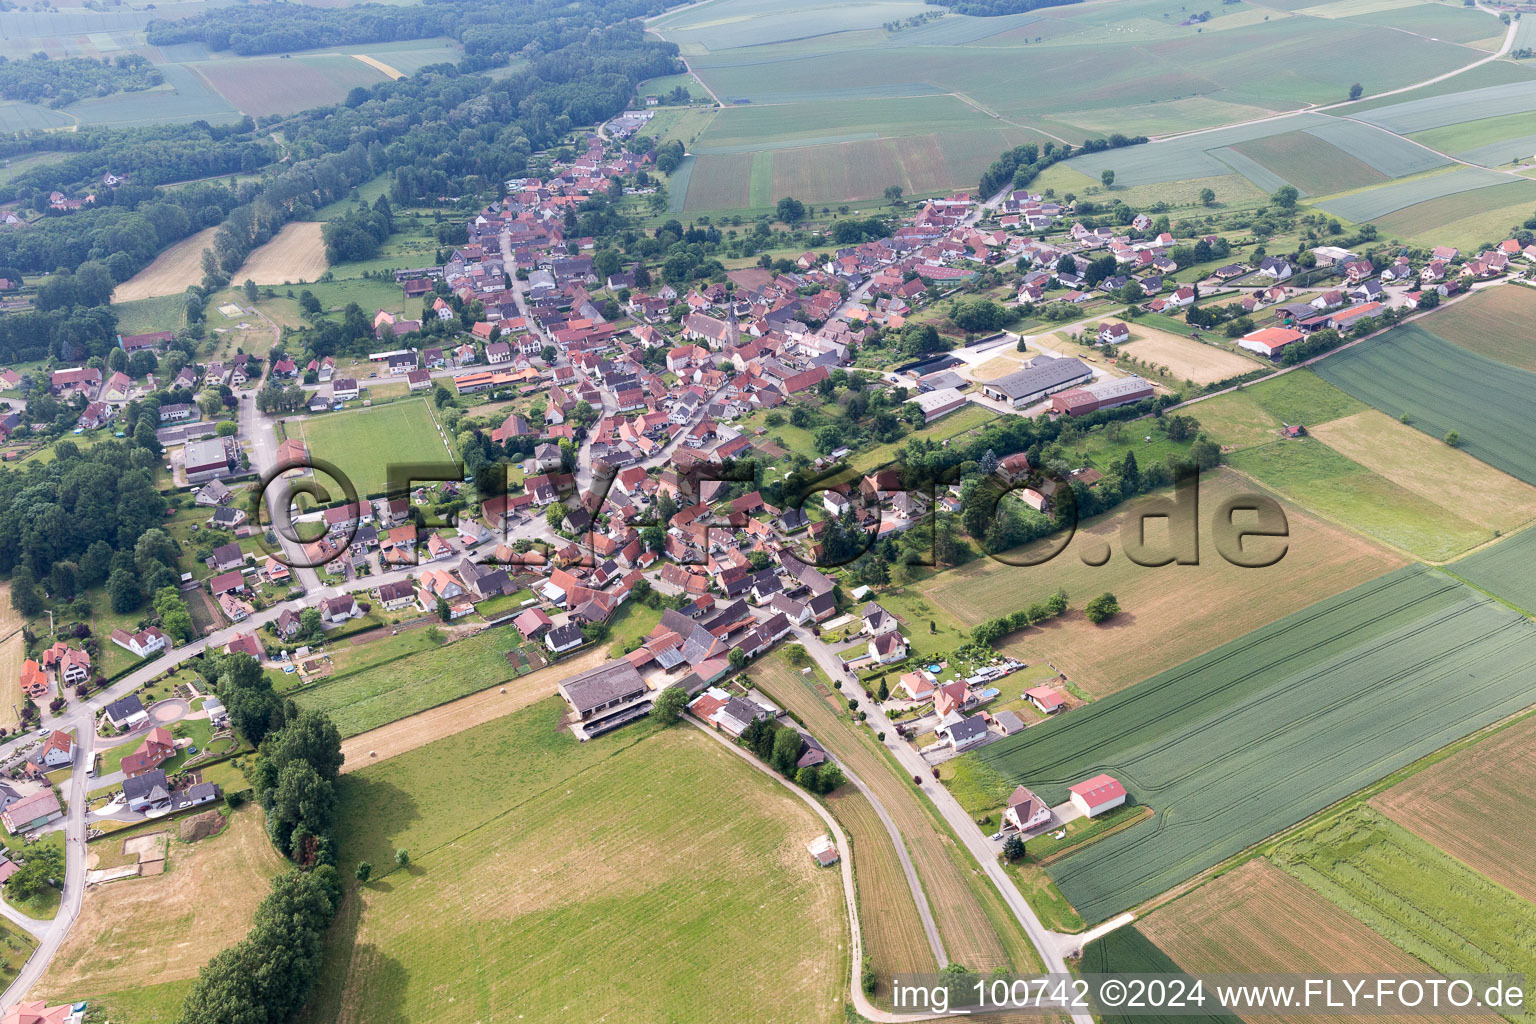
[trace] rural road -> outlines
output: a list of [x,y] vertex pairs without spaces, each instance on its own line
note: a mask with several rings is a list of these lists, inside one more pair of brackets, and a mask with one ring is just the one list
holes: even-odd
[[[1067,974],[1066,956],[1078,953],[1083,936],[1058,933],[1046,928],[997,861],[997,855],[971,818],[942,784],[932,778],[933,770],[910,745],[897,738],[899,734],[877,702],[871,702],[864,710],[868,713],[867,725],[876,733],[883,732],[889,737],[884,744],[905,771],[924,780],[919,787],[999,892],[1037,950],[1048,973]],[[844,665],[828,645],[802,627],[795,627],[793,633],[830,680],[846,680]],[[1075,1024],[1093,1024],[1090,1014],[1072,1014]]]
[[[1151,144],[1180,139],[1293,117],[1300,114],[1325,112],[1358,103],[1402,94],[1430,86],[1455,77],[1505,56],[1512,47],[1519,23],[1512,20],[1507,29],[1500,49],[1466,65],[1421,81],[1375,94],[1363,95],[1357,100],[1347,100],[1321,105],[1312,105],[1215,127],[1151,136]],[[1499,13],[1478,3],[1476,8],[1496,17]]]

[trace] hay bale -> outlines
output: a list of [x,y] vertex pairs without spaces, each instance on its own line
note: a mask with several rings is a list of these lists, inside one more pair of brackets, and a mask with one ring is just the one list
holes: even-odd
[[225,824],[225,817],[218,810],[211,810],[183,820],[180,826],[180,838],[187,842],[195,842],[213,836],[222,830]]

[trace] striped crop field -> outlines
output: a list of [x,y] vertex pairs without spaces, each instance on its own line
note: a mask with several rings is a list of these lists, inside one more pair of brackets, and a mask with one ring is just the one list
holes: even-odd
[[1415,324],[1407,324],[1338,353],[1315,365],[1318,375],[1352,395],[1394,417],[1406,414],[1413,426],[1437,439],[1456,431],[1460,445],[1469,454],[1528,483],[1536,483],[1536,423],[1530,415],[1531,396],[1536,393],[1536,374],[1500,363],[1453,344]]
[[[1370,806],[1360,806],[1281,845],[1274,855],[1274,863],[1440,974],[1536,974],[1536,905],[1387,819]],[[1528,1007],[1500,1011],[1510,1021],[1532,1022],[1536,1017]]]
[[1122,780],[1134,799],[1153,808],[1155,816],[1050,865],[1051,878],[1088,923],[1135,906],[1417,759],[1536,701],[1536,624],[1436,569],[1411,566],[1329,598],[1060,719],[988,746],[972,757],[975,769],[996,772],[990,799],[1023,782],[1052,804],[1065,800],[1067,786],[1105,770]]
[[1320,202],[1317,206],[1328,213],[1356,223],[1372,221],[1402,209],[1459,193],[1494,187],[1507,187],[1521,184],[1521,179],[1482,168],[1460,167],[1449,172],[1390,183]]

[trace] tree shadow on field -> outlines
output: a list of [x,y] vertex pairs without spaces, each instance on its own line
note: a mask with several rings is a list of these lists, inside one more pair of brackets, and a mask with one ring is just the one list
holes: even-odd
[[337,783],[338,803],[338,822],[337,861],[344,875],[349,875],[357,861],[370,861],[378,872],[394,865],[394,852],[408,829],[422,817],[415,796],[386,779],[369,778],[366,772],[341,775]]

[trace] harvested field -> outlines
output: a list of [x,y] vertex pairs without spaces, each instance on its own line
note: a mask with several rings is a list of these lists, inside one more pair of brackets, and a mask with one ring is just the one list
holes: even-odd
[[1530,396],[1536,393],[1536,374],[1507,366],[1447,342],[1418,324],[1407,324],[1335,354],[1316,365],[1318,375],[1391,416],[1408,414],[1412,426],[1437,440],[1456,430],[1461,448],[1473,456],[1528,483],[1536,483],[1536,422],[1530,415]]
[[14,630],[10,636],[0,642],[0,724],[8,729],[15,729],[20,723],[13,709],[20,706],[23,696],[20,684],[21,669],[26,657],[22,633]]
[[343,758],[342,773],[356,771],[437,740],[519,711],[549,696],[562,679],[598,666],[608,660],[605,650],[595,649],[565,660],[552,667],[509,680],[501,686],[495,686],[345,739],[342,744]]
[[1375,796],[1370,804],[1405,828],[1498,883],[1536,904],[1536,860],[1529,855],[1536,843],[1536,822],[1529,812],[1529,796],[1536,781],[1536,717],[1528,717]]
[[203,276],[201,259],[203,251],[211,246],[217,227],[211,227],[196,233],[174,244],[162,252],[149,266],[115,288],[112,297],[115,302],[125,302],[165,295],[181,295],[189,285],[200,283]]
[[343,54],[303,54],[295,57],[247,58],[213,61],[195,66],[196,70],[223,96],[238,109],[254,117],[289,114],[313,107],[339,103],[353,87],[374,85],[393,75],[371,58],[356,58]]
[[[849,836],[860,909],[860,920],[865,952],[882,980],[901,972],[926,973],[937,968],[904,873],[886,829],[868,799],[849,784],[827,798],[828,807]],[[888,982],[876,994],[876,999],[889,1000]]]
[[1445,340],[1483,356],[1525,370],[1536,372],[1536,289],[1514,286],[1503,286],[1482,290],[1423,319],[1419,325]]
[[[1272,857],[1276,864],[1440,974],[1536,974],[1536,905],[1500,886],[1366,806],[1359,806],[1280,845]],[[1508,1015],[1511,1020],[1530,1021],[1531,1014]]]
[[[551,697],[537,706],[342,779],[338,854],[343,863],[391,864],[395,847],[410,849],[411,867],[377,870],[371,883],[354,889],[332,934],[330,954],[307,1015],[312,1022],[492,1020],[513,1006],[529,1020],[556,1020],[577,1004],[594,1020],[694,1022],[749,1019],[786,1024],[839,1023],[849,974],[847,921],[839,871],[817,868],[804,847],[826,827],[795,795],[691,727],[661,729],[646,721],[583,744],[559,727],[565,705]],[[439,767],[451,758],[458,785],[444,788]]]
[[1165,367],[1178,380],[1191,380],[1198,384],[1212,383],[1259,369],[1261,365],[1256,361],[1223,349],[1135,322],[1132,326],[1131,342],[1121,347],[1136,359]]
[[[1413,565],[1308,607],[1131,688],[968,755],[997,774],[993,797],[1023,782],[1053,805],[1066,797],[1066,787],[1103,770],[1122,780],[1133,797],[1156,811],[1154,819],[1108,837],[1047,867],[1063,894],[1090,924],[1126,910],[1437,749],[1529,705],[1535,696],[1536,624],[1436,570]],[[1456,700],[1442,699],[1453,686]]]
[[1369,410],[1313,427],[1310,433],[1323,443],[1380,476],[1402,486],[1419,497],[1487,529],[1509,533],[1536,518],[1536,488],[1487,465],[1376,410]]
[[[1303,974],[1348,973],[1426,973],[1425,966],[1263,858],[1257,858],[1205,884],[1137,922],[1137,929],[1186,971],[1194,974],[1288,972]],[[1243,1015],[1249,1023],[1290,1020],[1367,1022],[1393,1020],[1405,1023],[1419,1018],[1376,1015],[1311,1017]]]
[[[268,891],[268,881],[285,866],[263,829],[261,811],[253,806],[234,813],[226,831],[194,845],[173,841],[169,853],[172,870],[160,875],[116,881],[87,890],[80,916],[31,997],[54,1001],[88,999],[116,1022],[175,1021],[181,1000],[200,967],[215,954],[245,936],[256,906]],[[123,840],[108,837],[91,844],[122,847]]]
[[353,59],[360,61],[381,72],[392,79],[399,79],[405,77],[404,73],[392,66],[376,58],[360,54],[352,54]]
[[10,598],[10,581],[0,581],[0,638],[6,637],[18,630],[24,625],[25,621],[19,612],[12,606]]
[[328,266],[321,235],[322,224],[315,222],[296,222],[288,224],[272,239],[252,252],[240,269],[230,277],[232,281],[254,280],[257,284],[271,285],[312,281],[324,273]]
[[[1228,470],[1201,478],[1200,565],[1149,568],[1134,564],[1119,550],[1101,567],[1086,566],[1081,557],[1105,546],[1119,547],[1122,532],[1158,499],[1145,497],[1084,525],[1064,553],[1032,569],[985,559],[938,574],[919,586],[929,603],[947,610],[967,628],[1064,588],[1075,606],[1065,616],[1011,635],[1005,650],[1031,663],[1049,662],[1085,691],[1103,697],[1208,650],[1224,638],[1248,631],[1401,566],[1405,559],[1282,500],[1291,531],[1285,556],[1269,568],[1238,568],[1217,554],[1207,516],[1227,496],[1253,492],[1253,485]],[[1089,597],[1107,590],[1115,594],[1124,610],[1104,625],[1093,626],[1079,610]],[[1155,544],[1166,537],[1166,520],[1147,520],[1147,540]],[[1059,541],[1048,541],[1016,553],[1036,557]]]
[[[832,691],[818,669],[806,678],[791,666],[783,649],[754,664],[749,675],[774,701],[795,712],[826,749],[868,786],[891,816],[904,839],[928,899],[947,957],[974,969],[989,970],[1010,965],[1024,971],[1037,963],[1033,950],[994,889],[913,790],[909,778],[895,774],[899,770],[880,753],[867,729],[849,722],[845,705],[833,706]],[[861,908],[861,915],[882,913],[879,906]]]

